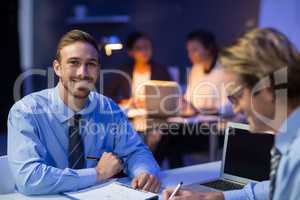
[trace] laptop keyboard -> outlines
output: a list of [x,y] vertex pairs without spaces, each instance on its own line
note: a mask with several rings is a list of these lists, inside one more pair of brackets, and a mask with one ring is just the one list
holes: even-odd
[[245,186],[237,183],[234,183],[229,181],[223,180],[219,179],[221,180],[218,180],[202,184],[201,185],[212,188],[223,191],[233,190],[240,189],[241,189]]

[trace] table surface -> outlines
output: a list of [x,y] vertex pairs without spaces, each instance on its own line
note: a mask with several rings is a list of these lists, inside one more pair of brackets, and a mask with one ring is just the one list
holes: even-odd
[[[161,182],[162,188],[169,187],[175,187],[178,183],[182,181],[184,185],[188,185],[196,183],[202,183],[220,176],[221,161],[216,161],[218,162],[213,162],[201,164],[180,168],[162,171],[159,174],[159,178]],[[52,200],[54,199],[63,200],[70,199],[65,196],[61,195],[53,195],[27,196],[23,195],[19,193],[9,193],[11,194],[0,195],[0,200]],[[126,178],[119,181],[126,184],[130,183],[130,178]],[[161,200],[161,195],[160,198]]]
[[[219,121],[221,117],[219,115],[205,114],[198,114],[193,116],[187,117],[180,116],[168,117],[165,118],[165,121],[171,123],[177,123],[186,124],[195,123],[208,122],[212,122]],[[130,108],[123,111],[127,114],[127,117],[133,119],[131,118],[143,117],[147,117],[147,111],[144,109],[138,108],[140,109],[134,108]]]

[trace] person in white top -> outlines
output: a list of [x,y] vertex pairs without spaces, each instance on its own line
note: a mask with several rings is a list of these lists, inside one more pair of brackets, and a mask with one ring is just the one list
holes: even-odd
[[[225,105],[228,103],[225,91],[226,83],[225,78],[222,67],[218,65],[217,59],[218,57],[218,48],[213,34],[207,31],[202,30],[198,30],[192,32],[188,34],[186,42],[186,46],[188,54],[189,59],[192,64],[192,67],[188,74],[187,89],[184,95],[183,108],[184,112],[193,112],[202,110],[209,110],[215,112],[219,112],[222,107],[222,112],[224,112]],[[230,111],[230,105],[229,108]]]

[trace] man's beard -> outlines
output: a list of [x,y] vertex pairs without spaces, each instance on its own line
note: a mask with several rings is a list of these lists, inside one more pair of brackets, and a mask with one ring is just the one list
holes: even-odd
[[[95,89],[95,87],[94,83],[93,83],[91,78],[86,78],[82,79],[77,79],[77,81],[89,81],[89,83],[87,87],[80,87],[76,89],[75,87],[76,81],[72,80],[65,81],[61,79],[62,84],[64,88],[65,88],[69,95],[70,95],[78,99],[85,99],[89,96],[90,92],[91,91]],[[79,90],[80,91],[79,93],[75,90]]]

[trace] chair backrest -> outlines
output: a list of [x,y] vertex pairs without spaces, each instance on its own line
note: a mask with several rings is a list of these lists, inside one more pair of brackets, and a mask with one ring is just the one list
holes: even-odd
[[6,156],[1,156],[0,159],[0,180],[1,178],[0,185],[0,194],[10,193],[14,192],[15,188],[14,189],[15,183],[15,182],[9,167],[8,162],[8,157]]

